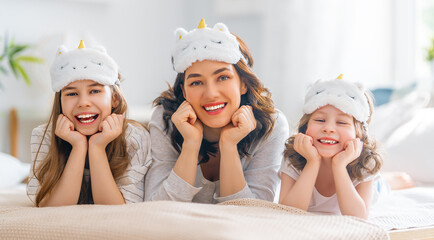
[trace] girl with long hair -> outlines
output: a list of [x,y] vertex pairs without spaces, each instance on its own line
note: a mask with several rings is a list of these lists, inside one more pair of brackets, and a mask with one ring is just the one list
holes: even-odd
[[102,47],[94,48],[85,48],[82,41],[78,49],[69,50],[61,46],[51,68],[52,87],[55,92],[53,107],[48,123],[35,128],[32,133],[31,146],[33,163],[27,188],[28,195],[37,207],[83,204],[120,204],[144,201],[144,176],[151,162],[149,133],[144,127],[133,121],[126,119],[127,104],[120,88],[120,76],[117,65]]

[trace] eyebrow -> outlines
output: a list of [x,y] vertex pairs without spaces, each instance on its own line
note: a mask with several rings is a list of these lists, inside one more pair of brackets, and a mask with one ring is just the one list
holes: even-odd
[[88,86],[88,87],[99,86],[104,86],[102,84],[98,83],[94,83],[89,85]]
[[[87,87],[102,86],[104,85],[97,83],[91,83],[93,84],[89,84]],[[78,89],[76,87],[66,87],[62,90],[71,90]]]
[[[340,116],[344,116],[351,117],[351,118],[353,117],[349,114],[343,113],[339,113],[336,115]],[[327,114],[327,112],[322,110],[319,110],[315,113],[320,114]]]
[[[224,67],[222,68],[217,70],[212,74],[215,75],[227,70],[228,71],[230,71],[230,69],[226,67]],[[191,74],[189,74],[186,79],[186,80],[190,78],[196,77],[200,77],[203,75],[199,74],[193,73]]]

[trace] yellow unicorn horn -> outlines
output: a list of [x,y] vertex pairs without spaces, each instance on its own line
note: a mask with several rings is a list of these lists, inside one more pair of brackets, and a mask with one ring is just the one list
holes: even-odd
[[201,20],[197,28],[199,29],[204,28],[206,28],[206,24],[204,19],[202,17]]
[[78,49],[82,49],[86,47],[85,46],[83,40],[80,40],[80,45],[79,43]]

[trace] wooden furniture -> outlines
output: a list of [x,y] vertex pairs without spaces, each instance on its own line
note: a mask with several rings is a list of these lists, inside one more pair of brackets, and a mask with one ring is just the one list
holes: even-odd
[[9,122],[10,130],[10,155],[14,156],[14,157],[18,158],[18,120],[17,111],[15,108],[11,108],[9,116],[10,116]]

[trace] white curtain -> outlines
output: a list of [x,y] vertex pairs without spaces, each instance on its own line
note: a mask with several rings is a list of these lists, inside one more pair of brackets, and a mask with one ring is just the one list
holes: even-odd
[[309,84],[319,79],[336,78],[340,73],[344,74],[344,78],[364,83],[368,87],[373,87],[390,84],[392,68],[391,24],[390,1],[367,0],[363,1],[335,0],[272,0],[267,2],[264,12],[263,54],[264,58],[263,77],[271,91],[277,107],[284,112],[292,128],[296,127],[301,116],[304,94]]

